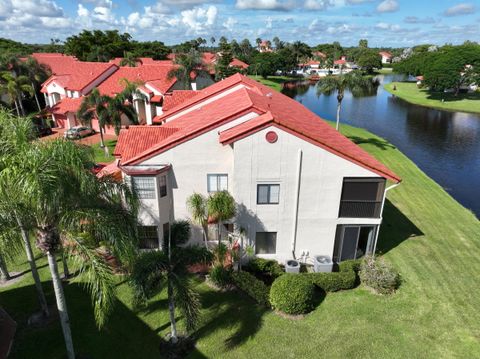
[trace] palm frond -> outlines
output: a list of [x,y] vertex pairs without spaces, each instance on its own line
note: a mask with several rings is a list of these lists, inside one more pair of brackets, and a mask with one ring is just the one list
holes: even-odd
[[187,330],[190,331],[194,329],[198,323],[200,314],[200,302],[198,293],[194,291],[193,287],[194,283],[190,278],[183,276],[179,276],[174,273],[171,273],[169,278],[173,287],[175,304],[184,317]]

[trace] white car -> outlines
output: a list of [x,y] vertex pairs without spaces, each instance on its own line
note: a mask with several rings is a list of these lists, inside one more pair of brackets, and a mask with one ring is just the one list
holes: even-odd
[[94,134],[96,132],[92,128],[83,126],[76,126],[69,129],[64,133],[64,137],[70,139],[77,139]]

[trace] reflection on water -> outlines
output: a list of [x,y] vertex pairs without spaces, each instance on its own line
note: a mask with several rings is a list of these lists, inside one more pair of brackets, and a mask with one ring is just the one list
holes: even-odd
[[[410,104],[390,94],[380,86],[375,90],[376,95],[355,97],[347,92],[342,104],[341,122],[364,128],[386,139],[395,145],[409,157],[423,170],[443,187],[464,206],[473,210],[480,218],[480,115],[436,110]],[[296,99],[321,117],[331,120],[335,120],[337,102],[335,94],[317,96],[316,87],[309,82],[282,90],[285,94]],[[382,85],[388,82],[401,80],[402,76],[394,75],[378,76]]]

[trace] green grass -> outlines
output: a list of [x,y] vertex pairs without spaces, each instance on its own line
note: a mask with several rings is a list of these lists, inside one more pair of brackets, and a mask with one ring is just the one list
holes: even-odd
[[378,74],[391,74],[393,69],[392,68],[384,67],[386,68],[382,68],[375,71]]
[[298,78],[285,76],[270,76],[266,79],[265,79],[261,76],[250,75],[249,77],[261,83],[274,89],[275,90],[280,92],[282,89],[283,83],[290,81],[294,81],[299,79]]
[[[452,111],[459,111],[476,113],[480,113],[480,92],[461,94],[455,95],[450,93],[436,92],[431,92],[425,89],[418,88],[415,82],[394,82],[384,85],[384,87],[387,91],[404,100],[411,103],[428,107]],[[396,86],[396,90],[392,89]]]
[[[194,334],[198,345],[189,358],[348,358],[471,358],[480,357],[480,300],[478,295],[480,266],[480,223],[472,213],[464,208],[392,145],[366,131],[342,125],[342,131],[388,166],[403,178],[403,184],[389,192],[378,247],[388,261],[401,273],[403,282],[397,293],[390,297],[377,296],[362,287],[352,290],[328,294],[318,308],[301,320],[288,320],[261,308],[248,298],[238,293],[217,293],[199,282],[202,306],[202,322]],[[106,327],[99,331],[95,327],[88,295],[75,282],[65,285],[75,347],[78,353],[90,358],[153,358],[159,356],[158,345],[169,328],[165,293],[158,295],[147,310],[139,312],[132,311],[130,290],[119,277],[118,293],[119,303]],[[10,288],[0,289],[0,304],[17,320],[19,327],[11,358],[64,358],[64,351],[61,329],[57,321],[43,329],[26,328],[25,320],[37,307],[31,276],[27,274],[23,280]],[[49,302],[54,303],[53,292],[48,277],[45,258],[37,260]],[[22,258],[12,268],[23,269],[27,266]],[[184,321],[179,315],[179,321],[182,326]]]
[[94,151],[95,161],[97,163],[103,162],[105,163],[112,162],[115,158],[113,155],[113,151],[114,151],[117,141],[116,139],[114,140],[106,140],[105,143],[106,147],[108,147],[108,151],[109,155],[107,156],[104,149],[100,147],[100,143],[94,144],[90,147],[92,147]]

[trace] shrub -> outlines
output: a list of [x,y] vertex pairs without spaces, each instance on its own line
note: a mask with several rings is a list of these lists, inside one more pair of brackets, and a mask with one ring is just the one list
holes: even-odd
[[361,264],[361,260],[345,260],[347,261],[340,262],[338,266],[339,266],[339,272],[353,271],[356,273],[358,273],[360,269]]
[[253,275],[247,272],[243,271],[235,272],[231,273],[232,282],[241,290],[251,297],[258,303],[266,306],[270,306],[269,297],[269,289],[262,281],[258,279]]
[[268,284],[270,284],[277,278],[285,273],[284,271],[278,262],[274,260],[268,260],[260,258],[252,258],[244,269],[254,274]]
[[391,294],[400,285],[400,278],[399,273],[381,259],[376,259],[372,256],[366,256],[361,264],[359,275],[362,282],[367,286],[373,289],[380,294]]
[[270,292],[270,300],[272,307],[285,313],[294,315],[307,313],[314,308],[314,303],[315,287],[311,280],[306,275],[300,274],[284,274],[276,279],[273,283]]
[[351,289],[355,287],[357,281],[357,277],[356,273],[352,270],[348,271],[341,272],[319,273],[309,273],[305,274],[313,284],[322,289],[326,292],[335,292],[335,291]]
[[231,269],[226,269],[228,268],[223,267],[223,265],[215,265],[211,270],[209,274],[209,277],[212,283],[216,285],[216,286],[220,288],[224,288],[231,284],[231,273],[232,275]]

